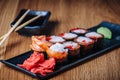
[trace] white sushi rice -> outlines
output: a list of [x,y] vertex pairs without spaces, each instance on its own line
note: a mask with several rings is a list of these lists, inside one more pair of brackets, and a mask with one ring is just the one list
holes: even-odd
[[85,33],[86,31],[87,30],[79,29],[75,29],[77,30],[73,30],[72,32],[77,33]]
[[78,44],[77,43],[72,41],[69,41],[62,44],[66,47],[69,46],[72,46],[72,48],[76,48]]
[[82,43],[84,41],[86,42],[84,43],[89,43],[93,42],[93,40],[89,38],[81,36],[79,36],[76,41]]
[[57,43],[53,45],[50,47],[51,50],[63,53],[64,52],[66,52],[67,54],[68,50],[69,49],[65,49],[65,46],[59,43]]
[[78,35],[71,33],[65,33],[64,36],[61,37],[65,38],[70,39],[78,37],[76,36]]
[[62,37],[58,36],[53,36],[49,37],[52,38],[48,41],[56,43],[57,42],[64,42],[65,41]]
[[96,32],[90,32],[84,35],[87,37],[92,37],[93,36],[98,37],[102,37],[102,35]]

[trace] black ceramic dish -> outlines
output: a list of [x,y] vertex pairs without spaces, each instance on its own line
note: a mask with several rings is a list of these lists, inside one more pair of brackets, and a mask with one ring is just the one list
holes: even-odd
[[21,55],[19,55],[10,59],[6,60],[1,60],[1,62],[12,68],[16,69],[25,73],[33,77],[40,79],[45,79],[45,80],[54,76],[67,70],[72,68],[73,67],[74,67],[83,63],[90,60],[95,58],[105,53],[106,52],[107,52],[116,48],[120,46],[120,25],[115,24],[107,22],[103,22],[97,26],[93,27],[88,30],[92,31],[96,31],[96,29],[102,26],[108,27],[111,31],[112,31],[113,35],[112,39],[108,40],[109,39],[104,39],[104,44],[103,48],[100,49],[95,51],[92,51],[88,54],[82,57],[69,61],[65,64],[60,66],[56,65],[54,72],[50,73],[45,76],[43,76],[36,74],[30,72],[17,66],[16,64],[20,64],[24,62],[23,61],[29,57],[32,53],[32,51],[27,52]]
[[[38,35],[42,34],[42,29],[45,28],[46,23],[47,23],[49,18],[51,14],[50,11],[40,11],[30,10],[30,11],[20,24],[21,24],[36,16],[39,15],[43,16],[41,17],[27,25],[23,28],[18,31],[17,32],[22,35],[29,35],[27,36],[34,35]],[[17,20],[18,22],[18,20],[27,10],[26,9],[22,9],[18,15],[15,19],[11,24],[12,27],[16,22]]]

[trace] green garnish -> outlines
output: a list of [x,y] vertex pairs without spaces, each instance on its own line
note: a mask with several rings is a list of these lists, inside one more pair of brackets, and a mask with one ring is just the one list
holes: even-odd
[[112,33],[110,29],[106,27],[101,27],[97,29],[97,32],[104,35],[104,38],[109,39],[113,38],[112,37]]

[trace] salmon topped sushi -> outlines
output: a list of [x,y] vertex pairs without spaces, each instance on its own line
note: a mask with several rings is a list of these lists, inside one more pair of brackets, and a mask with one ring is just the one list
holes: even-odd
[[68,49],[65,49],[65,46],[63,44],[57,43],[55,44],[54,44],[49,48],[48,48],[46,52],[47,52],[48,57],[56,59],[57,62],[62,62],[67,59],[68,53]]
[[94,42],[94,49],[98,49],[102,47],[103,45],[104,40],[104,36],[102,34],[95,32],[88,32],[90,33],[86,33],[85,36],[94,40],[95,44]]
[[62,44],[68,49],[68,57],[70,58],[74,57],[73,58],[78,56],[79,58],[80,49],[80,45],[78,43],[71,41],[67,41]]
[[30,46],[32,50],[40,52],[45,52],[47,48],[51,46],[52,44],[50,42],[46,41],[46,36],[44,35],[40,35],[42,36],[32,36],[31,40],[32,38],[32,44]]
[[94,41],[92,39],[82,36],[80,36],[74,40],[76,42],[81,45],[80,52],[83,56],[84,55],[90,51],[91,51],[94,45]]
[[72,33],[74,33],[80,36],[84,36],[84,34],[85,34],[89,31],[87,29],[81,28],[74,28],[69,31]]
[[58,35],[60,36],[67,40],[72,40],[78,37],[76,36],[78,35],[71,33],[62,33]]
[[64,39],[63,38],[59,36],[53,36],[55,35],[46,37],[46,40],[52,43],[62,43],[66,40]]

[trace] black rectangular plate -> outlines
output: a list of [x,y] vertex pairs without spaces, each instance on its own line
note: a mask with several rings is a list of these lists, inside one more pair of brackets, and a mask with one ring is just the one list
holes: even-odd
[[1,60],[1,62],[12,68],[16,69],[25,73],[33,77],[40,79],[47,79],[52,77],[60,73],[72,68],[73,67],[74,67],[83,63],[90,60],[95,58],[101,55],[102,54],[103,54],[120,46],[120,25],[111,23],[109,22],[105,22],[105,21],[96,26],[89,29],[91,31],[96,31],[96,29],[102,26],[108,27],[112,32],[113,33],[112,37],[113,35],[112,39],[108,40],[109,39],[104,39],[104,44],[103,48],[100,49],[95,51],[90,52],[89,55],[84,56],[80,58],[70,61],[67,61],[69,62],[63,65],[61,65],[57,66],[56,64],[56,67],[54,71],[55,72],[50,73],[45,76],[43,76],[32,73],[31,72],[17,66],[17,64],[19,64],[23,63],[23,61],[29,57],[32,53],[34,51],[29,51],[25,53],[12,58],[7,60]]

